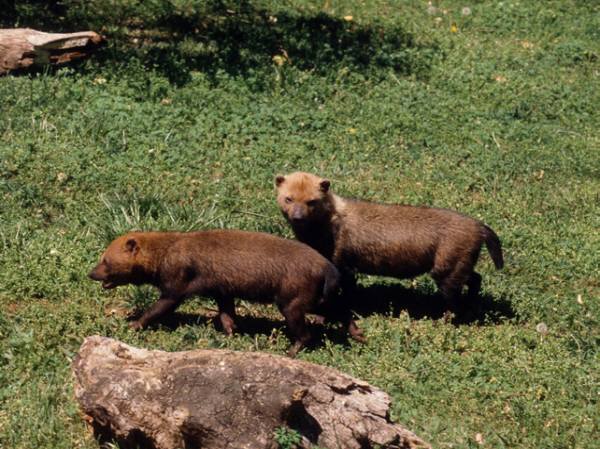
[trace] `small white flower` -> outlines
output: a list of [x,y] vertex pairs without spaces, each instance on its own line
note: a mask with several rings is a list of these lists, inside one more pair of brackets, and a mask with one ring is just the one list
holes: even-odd
[[484,444],[484,439],[482,434],[480,433],[476,433],[475,437],[475,441],[480,445]]
[[470,8],[468,7],[463,7],[461,11],[461,13],[463,16],[467,16],[471,15],[472,12]]
[[543,322],[541,322],[536,325],[536,331],[542,335],[546,335],[548,332],[548,326]]

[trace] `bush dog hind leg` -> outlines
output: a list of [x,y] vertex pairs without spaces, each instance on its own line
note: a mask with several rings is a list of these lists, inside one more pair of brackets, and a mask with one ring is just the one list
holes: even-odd
[[226,298],[220,298],[216,299],[218,306],[219,311],[218,314],[218,320],[222,328],[223,332],[229,336],[231,336],[237,328],[235,321],[236,314],[235,311],[235,303],[233,298],[228,297]]
[[294,339],[294,342],[292,346],[288,351],[288,355],[294,358],[310,339],[310,334],[306,326],[304,305],[308,303],[307,299],[300,296],[297,296],[286,304],[278,304],[280,310],[284,317],[290,333]]
[[[342,272],[333,287],[324,292],[324,297],[329,298],[325,305],[321,306],[321,309],[317,313],[319,325],[328,322],[340,322],[351,338],[360,343],[365,343],[367,340],[363,332],[358,326],[354,320],[350,306],[353,302],[357,289],[356,278],[352,273],[346,272]],[[338,284],[341,292],[338,289]]]
[[341,295],[339,299],[343,304],[341,308],[342,313],[340,320],[345,325],[348,332],[353,339],[364,344],[367,340],[362,330],[358,326],[353,318],[351,309],[348,304],[353,304],[356,299],[357,293],[357,284],[356,277],[353,273],[347,272],[342,272],[341,277]]

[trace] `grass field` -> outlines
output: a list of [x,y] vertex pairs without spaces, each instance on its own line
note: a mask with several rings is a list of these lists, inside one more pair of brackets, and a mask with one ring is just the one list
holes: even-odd
[[496,272],[485,249],[478,265],[484,279],[482,299],[466,318],[452,324],[443,319],[444,306],[427,276],[411,281],[363,277],[363,300],[356,310],[369,340],[366,345],[344,342],[334,329],[328,329],[322,346],[300,353],[299,358],[337,368],[384,388],[393,398],[393,417],[439,448],[593,448],[600,442],[600,325],[600,3],[593,1],[443,1],[428,7],[427,1],[282,1],[222,2],[168,1],[140,2],[102,0],[85,9],[82,2],[66,1],[67,11],[46,11],[34,1],[13,9],[3,23],[66,31],[101,26],[110,43],[91,59],[77,66],[0,80],[0,448],[97,448],[85,427],[73,398],[69,364],[85,336],[99,334],[144,347],[172,350],[224,348],[285,353],[288,342],[280,314],[273,308],[240,301],[241,332],[228,339],[210,324],[217,306],[207,299],[189,300],[172,319],[139,334],[128,329],[125,315],[152,302],[156,294],[149,288],[123,287],[107,292],[85,277],[108,242],[118,234],[134,229],[184,230],[223,227],[263,231],[292,237],[275,204],[273,175],[301,169],[328,176],[336,193],[380,201],[432,205],[456,209],[483,220],[499,233],[505,249],[506,269]]

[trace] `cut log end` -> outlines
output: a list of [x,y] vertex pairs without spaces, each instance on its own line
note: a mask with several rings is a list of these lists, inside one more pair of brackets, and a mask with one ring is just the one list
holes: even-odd
[[0,29],[0,76],[14,71],[20,71],[34,66],[62,64],[89,56],[95,49],[103,43],[104,39],[101,35],[92,31],[88,31],[72,33],[48,33],[26,28],[19,28],[15,29]]
[[139,349],[109,338],[89,337],[84,342],[73,364],[76,398],[98,437],[106,441],[115,440],[123,447],[141,447],[161,449],[190,448],[275,448],[274,432],[279,427],[289,427],[299,432],[303,441],[299,447],[308,448],[314,445],[330,449],[359,449],[377,446],[390,449],[431,448],[428,444],[407,429],[389,419],[390,400],[387,394],[374,386],[333,369],[305,362],[263,353],[206,350],[172,353]]

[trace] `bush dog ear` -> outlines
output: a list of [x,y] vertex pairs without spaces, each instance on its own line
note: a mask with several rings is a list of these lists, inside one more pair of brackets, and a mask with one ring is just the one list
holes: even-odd
[[326,179],[324,179],[320,181],[320,189],[323,193],[327,193],[329,190],[330,184],[331,184],[330,180]]
[[275,179],[275,184],[278,188],[285,180],[285,176],[281,175],[277,175]]
[[134,255],[138,254],[139,248],[138,242],[133,238],[129,238],[131,239],[128,239],[125,246],[126,246],[126,250]]

